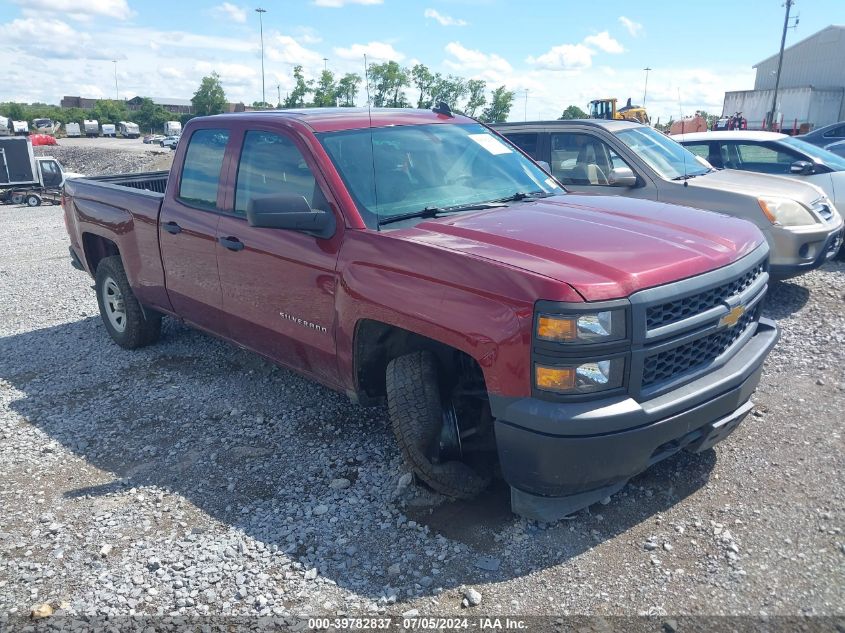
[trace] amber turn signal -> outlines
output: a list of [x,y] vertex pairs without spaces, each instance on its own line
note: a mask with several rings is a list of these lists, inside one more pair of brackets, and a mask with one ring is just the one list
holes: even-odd
[[535,380],[537,388],[549,391],[563,392],[572,390],[575,386],[575,368],[569,367],[550,367],[535,365]]
[[574,341],[577,335],[576,324],[576,320],[572,318],[556,317],[540,315],[538,319],[537,328],[537,336],[541,339],[553,341]]

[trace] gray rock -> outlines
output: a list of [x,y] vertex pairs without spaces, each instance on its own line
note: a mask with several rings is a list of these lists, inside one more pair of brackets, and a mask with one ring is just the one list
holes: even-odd
[[470,606],[478,606],[482,601],[482,594],[475,589],[471,587],[464,588],[463,594],[469,605]]

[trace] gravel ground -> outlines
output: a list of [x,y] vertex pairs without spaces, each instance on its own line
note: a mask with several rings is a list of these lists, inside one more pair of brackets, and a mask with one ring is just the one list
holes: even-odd
[[725,443],[703,456],[679,455],[643,473],[610,500],[557,523],[542,526],[510,515],[507,491],[499,484],[475,502],[449,502],[414,485],[405,471],[382,408],[365,409],[297,375],[168,319],[160,343],[141,351],[125,352],[111,343],[99,319],[91,279],[70,267],[60,208],[0,207],[0,222],[11,236],[0,253],[0,509],[0,618],[28,617],[33,607],[84,616],[150,615],[478,615],[482,614],[541,615],[845,615],[845,559],[842,412],[845,408],[845,315],[845,264],[839,262],[771,289],[765,313],[779,321],[784,336],[768,362],[754,412]]
[[137,171],[149,171],[169,169],[174,151],[154,145],[144,145],[140,139],[83,138],[59,139],[57,146],[37,146],[33,148],[36,156],[52,156],[59,161],[65,171],[91,175],[131,173]]

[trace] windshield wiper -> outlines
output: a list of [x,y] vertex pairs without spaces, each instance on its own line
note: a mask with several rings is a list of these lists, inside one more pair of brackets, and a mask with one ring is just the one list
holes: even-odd
[[476,203],[446,207],[426,207],[420,210],[412,212],[390,216],[379,220],[377,226],[398,222],[409,219],[420,218],[433,218],[454,213],[463,211],[492,209],[507,206],[498,201],[489,202]]
[[516,192],[509,196],[491,201],[497,203],[502,203],[526,200],[530,198],[543,198],[555,195],[553,192],[534,191],[532,192]]
[[[696,177],[702,174],[686,174],[684,175],[680,175],[673,178],[670,180],[677,181],[684,180],[688,180]],[[709,172],[705,172],[703,173],[707,173]]]

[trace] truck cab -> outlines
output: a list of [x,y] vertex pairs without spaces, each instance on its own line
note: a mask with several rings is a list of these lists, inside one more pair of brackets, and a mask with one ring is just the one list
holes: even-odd
[[158,340],[162,318],[176,318],[309,377],[365,406],[387,402],[390,422],[408,467],[432,488],[450,497],[471,497],[485,488],[499,469],[510,487],[513,511],[535,520],[555,520],[619,491],[632,476],[680,450],[703,452],[728,436],[746,416],[767,355],[778,338],[776,325],[760,316],[768,280],[768,245],[752,224],[722,215],[643,200],[570,194],[537,165],[482,124],[439,107],[432,111],[331,108],[221,115],[191,119],[176,149],[171,171],[69,180],[63,202],[73,265],[92,276],[105,331],[123,349],[137,349]]

